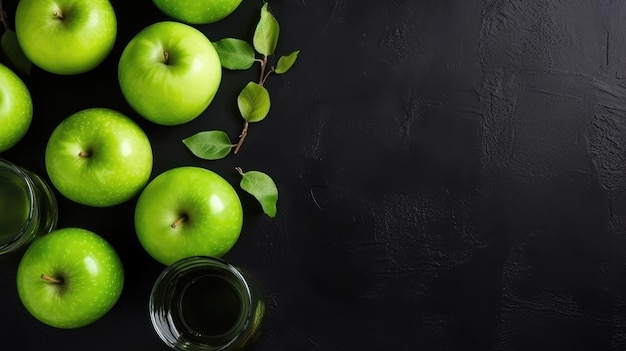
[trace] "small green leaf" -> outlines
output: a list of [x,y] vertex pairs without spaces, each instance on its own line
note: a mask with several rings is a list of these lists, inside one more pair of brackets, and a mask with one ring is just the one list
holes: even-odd
[[5,31],[0,40],[0,46],[2,50],[7,57],[10,63],[19,71],[29,76],[30,76],[30,73],[32,65],[31,61],[26,57],[21,48],[18,42],[17,37],[15,32],[11,30]]
[[202,159],[209,160],[215,160],[224,158],[230,153],[231,149],[234,145],[230,142],[228,135],[224,132],[215,130],[216,131],[204,131],[182,140],[182,141],[194,155]]
[[269,94],[266,88],[254,82],[249,82],[240,93],[237,99],[238,107],[243,118],[248,122],[257,122],[263,120],[269,112],[271,103]]
[[268,56],[273,54],[277,45],[280,30],[278,22],[268,9],[268,3],[266,3],[262,6],[260,19],[256,27],[253,38],[254,49],[261,54]]
[[292,67],[296,60],[300,51],[298,50],[293,52],[288,55],[280,57],[277,63],[277,66],[275,70],[275,73],[279,74],[283,74],[285,73]]
[[244,173],[241,168],[237,167],[236,169],[242,177],[240,184],[240,188],[254,196],[261,205],[265,214],[272,218],[274,218],[277,212],[276,205],[278,198],[278,190],[276,185],[272,178],[263,172],[257,171],[249,171]]
[[220,58],[221,64],[223,67],[231,70],[244,70],[249,68],[253,65],[255,57],[254,48],[247,42],[243,40],[232,38],[225,38],[213,43],[214,46]]

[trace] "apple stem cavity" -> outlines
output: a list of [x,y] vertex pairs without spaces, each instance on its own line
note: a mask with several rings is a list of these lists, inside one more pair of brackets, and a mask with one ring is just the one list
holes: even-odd
[[180,218],[173,223],[171,224],[171,228],[174,229],[181,225],[184,222],[189,219],[188,218],[187,215],[182,215]]
[[61,277],[60,279],[46,274],[41,274],[41,279],[49,283],[56,284],[61,284],[63,283],[63,279]]

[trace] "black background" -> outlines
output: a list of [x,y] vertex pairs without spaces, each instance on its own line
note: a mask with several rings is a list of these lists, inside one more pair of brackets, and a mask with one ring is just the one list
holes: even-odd
[[[296,0],[268,1],[281,26],[277,55],[302,50],[296,65],[284,76],[271,75],[266,84],[274,103],[267,119],[252,126],[240,154],[210,162],[194,158],[180,140],[202,130],[222,129],[235,139],[243,125],[234,101],[246,82],[258,79],[258,66],[243,72],[226,71],[214,103],[196,120],[178,127],[157,126],[142,119],[125,103],[116,81],[117,63],[125,44],[145,26],[167,18],[148,0],[112,1],[118,17],[117,46],[103,64],[89,73],[68,77],[52,75],[35,68],[31,77],[23,77],[33,96],[35,111],[32,127],[20,144],[0,156],[45,175],[43,157],[48,135],[63,118],[86,107],[109,107],[129,115],[143,127],[153,144],[154,162],[153,177],[174,166],[195,165],[216,171],[237,188],[244,204],[244,226],[240,239],[224,259],[251,271],[261,282],[267,294],[266,330],[254,350],[626,350],[626,43],[626,1],[424,0]],[[150,326],[147,305],[151,285],[163,268],[140,248],[134,233],[132,217],[136,199],[112,208],[88,208],[59,197],[59,227],[76,226],[96,231],[112,243],[125,263],[126,285],[118,304],[101,320],[78,330],[57,330],[37,322],[22,307],[15,290],[15,264],[2,264],[0,287],[0,338],[4,344],[19,345],[21,350],[166,350]],[[276,219],[266,217],[254,199],[239,189],[235,166],[269,173],[277,183],[280,194]],[[196,26],[212,40],[233,37],[250,40],[263,2],[259,0],[247,0],[230,16],[215,24]],[[17,1],[4,1],[11,21]]]

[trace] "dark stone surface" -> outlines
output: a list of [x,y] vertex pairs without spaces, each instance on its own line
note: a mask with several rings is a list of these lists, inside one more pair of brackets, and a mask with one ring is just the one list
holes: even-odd
[[[424,0],[357,1],[353,0],[268,1],[282,28],[277,51],[283,55],[300,48],[302,54],[291,72],[267,79],[273,105],[268,119],[252,126],[241,153],[213,162],[198,160],[179,141],[200,130],[223,129],[235,138],[242,127],[234,100],[246,81],[257,79],[258,67],[242,72],[226,72],[216,99],[200,118],[180,127],[160,127],[139,118],[124,101],[116,81],[117,60],[127,41],[143,27],[165,18],[150,1],[113,1],[120,28],[116,47],[108,59],[94,71],[74,77],[55,76],[36,69],[27,81],[35,102],[35,120],[25,140],[1,156],[45,175],[43,156],[48,135],[64,117],[83,108],[102,106],[116,109],[136,119],[154,144],[154,176],[174,166],[197,165],[216,171],[236,186],[238,179],[234,166],[265,171],[276,180],[280,193],[277,218],[266,218],[252,197],[240,191],[246,218],[241,238],[225,259],[256,274],[268,294],[267,328],[254,350],[624,350],[626,343],[626,6],[622,1]],[[0,337],[23,350],[165,350],[150,325],[146,304],[152,283],[163,268],[140,248],[131,222],[135,201],[101,210],[80,206],[60,197],[60,227],[79,226],[95,231],[112,242],[124,261],[127,277],[123,295],[112,311],[96,323],[77,330],[59,330],[37,323],[22,307],[14,288],[15,264],[0,265]],[[251,38],[262,0],[245,0],[233,15],[216,24],[196,26],[213,41],[226,37]],[[17,1],[3,1],[10,20]]]

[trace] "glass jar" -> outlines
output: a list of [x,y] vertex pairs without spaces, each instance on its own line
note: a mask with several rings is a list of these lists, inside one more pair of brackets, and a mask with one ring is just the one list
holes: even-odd
[[180,260],[169,266],[159,275],[151,292],[149,304],[149,312],[154,329],[163,342],[175,350],[202,351],[231,351],[244,350],[255,342],[260,334],[265,308],[264,298],[258,282],[246,271],[231,265],[221,259],[202,256],[195,256]]
[[40,177],[27,169],[18,166],[4,159],[0,159],[0,256],[24,249],[36,238],[51,231],[56,227],[58,215],[57,203],[53,192],[49,185]]

